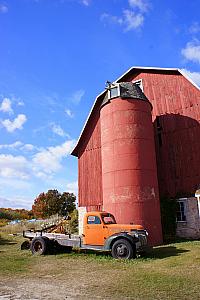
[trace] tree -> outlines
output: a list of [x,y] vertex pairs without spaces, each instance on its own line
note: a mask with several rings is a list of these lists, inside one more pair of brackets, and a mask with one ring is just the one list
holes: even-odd
[[73,212],[76,207],[75,203],[76,199],[76,197],[73,193],[63,192],[63,194],[61,196],[61,209],[60,211],[61,215],[65,216],[66,215],[72,212]]
[[72,213],[70,214],[71,220],[69,222],[69,226],[71,233],[73,233],[77,232],[78,226],[78,213],[77,209],[74,209]]
[[47,211],[47,214],[48,216],[56,214],[60,214],[61,206],[62,206],[61,199],[61,194],[56,190],[48,190],[48,192],[46,194]]
[[40,193],[38,197],[36,197],[35,201],[34,199],[34,204],[32,206],[32,211],[34,216],[38,218],[44,218],[48,216],[48,211],[46,199],[46,194],[44,193]]
[[41,193],[34,201],[32,208],[33,213],[35,217],[45,218],[55,214],[58,214],[62,216],[67,215],[72,212],[75,208],[76,207],[75,205],[76,197],[73,193],[63,192],[62,194],[60,193],[56,190],[48,190],[48,192],[46,193]]

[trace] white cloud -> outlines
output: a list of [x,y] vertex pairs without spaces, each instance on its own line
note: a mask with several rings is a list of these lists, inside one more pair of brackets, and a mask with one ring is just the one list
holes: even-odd
[[[8,181],[6,186],[10,185],[12,187],[11,181],[15,180],[18,182],[19,180],[19,187],[26,183],[28,179],[36,177],[41,179],[45,181],[52,179],[56,172],[63,168],[62,160],[67,157],[72,150],[75,145],[75,140],[70,140],[60,145],[40,150],[36,153],[30,158],[20,155],[15,156],[10,154],[0,154],[0,192],[3,191],[3,182]],[[16,143],[10,144],[9,147],[17,147],[24,148],[24,147],[32,149],[32,148],[36,149],[37,148],[30,144],[24,144],[21,146],[22,143],[17,141]],[[7,145],[0,145],[5,147],[9,146]],[[14,185],[13,188],[17,188]]]
[[31,159],[27,159],[27,158],[21,155],[20,156],[16,156],[9,154],[0,154],[0,186],[1,188],[1,183],[3,179],[10,180],[15,180],[26,181],[30,178],[38,177],[43,180],[47,180],[52,178],[52,176],[62,168],[62,161],[72,150],[76,142],[72,140],[64,143],[60,145],[53,147],[49,147],[46,149],[41,150],[34,155]]
[[[2,202],[6,205],[4,199],[9,199],[14,207],[17,205],[21,205],[26,208],[26,204],[29,205],[34,201],[25,197],[20,197],[19,193],[30,194],[31,190],[35,189],[36,182],[33,180],[39,180],[45,188],[49,189],[53,187],[58,189],[60,187],[63,191],[69,188],[69,192],[77,192],[77,183],[75,182],[67,183],[61,176],[60,180],[56,175],[57,172],[62,169],[63,165],[62,160],[67,157],[75,145],[75,140],[71,140],[59,145],[40,150],[32,156],[27,158],[21,155],[1,154],[0,157],[0,193]],[[22,142],[16,141],[15,143],[8,145],[0,145],[6,148],[30,148],[39,149],[31,144],[23,144]]]
[[89,0],[81,0],[81,3],[86,6],[89,6],[91,1]]
[[5,127],[8,132],[13,132],[17,129],[23,129],[23,124],[27,121],[27,117],[23,114],[19,114],[13,121],[11,121],[8,119],[1,121],[1,124]]
[[100,18],[101,21],[105,21],[110,23],[122,25],[123,23],[123,18],[121,17],[111,15],[107,13],[103,13]]
[[199,32],[200,32],[200,24],[197,22],[195,22],[190,26],[189,31],[191,34],[195,34]]
[[74,182],[67,183],[66,188],[68,189],[66,189],[68,192],[77,194],[78,192],[78,181],[74,181]]
[[15,150],[19,149],[17,150],[28,151],[39,150],[41,149],[31,144],[25,144],[20,141],[16,141],[16,142],[9,144],[0,144],[0,149],[11,150]]
[[52,124],[50,125],[52,129],[52,132],[62,137],[68,136],[69,135],[65,133],[65,132],[61,127],[61,126],[54,123],[50,123]]
[[82,89],[75,91],[71,96],[71,98],[70,96],[72,102],[77,105],[79,104],[83,97],[85,93],[86,92]]
[[75,117],[74,116],[71,110],[69,109],[65,109],[65,112],[67,115],[68,116],[71,118]]
[[200,41],[196,39],[192,41],[187,43],[185,48],[181,50],[182,55],[188,60],[195,62],[196,62],[200,63]]
[[125,10],[123,11],[124,17],[125,31],[128,31],[136,29],[142,26],[144,21],[144,19],[143,15],[139,13],[140,14],[137,14],[130,10]]
[[0,111],[11,114],[13,114],[13,110],[11,106],[11,100],[8,98],[4,98],[2,101],[2,102],[0,106]]
[[8,199],[0,197],[0,208],[11,208],[13,204],[13,202]]
[[31,144],[25,144],[19,149],[21,150],[30,151],[34,151],[32,150],[38,149],[38,148]]
[[8,6],[4,4],[0,4],[0,13],[7,13],[8,11]]
[[58,146],[53,147],[49,147],[35,154],[33,158],[33,168],[37,173],[39,172],[41,178],[41,172],[44,174],[51,174],[55,172],[56,172],[62,168],[61,162],[63,158],[67,156],[72,150],[75,144],[75,140],[70,140]]
[[[85,6],[89,6],[91,4],[92,0],[70,0],[75,2],[81,4]],[[64,3],[70,1],[68,0],[60,0],[61,3]],[[36,0],[34,1],[38,1],[40,0]]]
[[134,11],[128,9],[123,11],[123,15],[120,17],[115,16],[105,13],[101,15],[101,20],[104,21],[122,26],[123,26],[125,31],[128,31],[137,29],[143,25],[144,19],[143,15],[139,13],[135,13]]
[[13,178],[28,179],[29,177],[28,166],[28,162],[26,158],[22,156],[15,156],[8,154],[1,154],[0,157],[0,176],[4,178]]
[[25,105],[23,100],[19,97],[15,96],[16,95],[11,94],[10,98],[12,101],[12,103],[16,104],[18,106],[24,106]]
[[125,32],[138,29],[141,28],[144,22],[144,17],[145,13],[147,13],[150,8],[150,3],[145,0],[128,0],[128,8],[123,10],[120,16],[110,15],[112,14],[107,13],[103,13],[100,18],[101,21],[119,25],[123,27]]
[[149,10],[149,6],[150,7],[148,2],[144,0],[130,0],[128,1],[130,6],[130,7],[134,8],[138,8],[141,12],[147,12]]
[[27,197],[21,196],[14,196],[13,199],[5,197],[4,198],[0,197],[0,207],[6,208],[10,208],[17,209],[15,208],[21,209],[19,208],[31,209],[31,207],[33,203],[33,199]]
[[16,178],[6,178],[0,177],[0,192],[2,196],[6,189],[12,190],[14,193],[14,190],[28,190],[30,191],[31,186],[31,182],[30,182],[27,180]]
[[11,144],[0,144],[0,149],[15,149],[20,147],[24,144],[22,142],[18,141],[15,142]]
[[24,102],[21,100],[20,99],[17,103],[18,106],[24,106]]
[[187,74],[189,78],[190,77],[200,88],[200,72],[192,72],[186,69],[182,69],[182,71],[186,73],[186,76]]

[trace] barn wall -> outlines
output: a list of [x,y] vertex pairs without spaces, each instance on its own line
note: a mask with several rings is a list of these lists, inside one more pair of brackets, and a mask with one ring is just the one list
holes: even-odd
[[87,207],[87,210],[92,210],[101,209],[102,201],[102,179],[101,156],[101,140],[99,112],[99,108],[97,107],[90,122],[91,125],[84,134],[84,143],[79,151],[78,159],[79,181],[79,207]]
[[153,106],[153,117],[156,139],[156,145],[158,172],[159,187],[161,196],[168,194],[171,196],[189,196],[194,193],[200,182],[200,174],[199,170],[200,164],[200,91],[194,86],[184,77],[175,73],[167,74],[146,73],[139,73],[133,77],[128,79],[128,81],[143,79],[144,92],[147,97]]

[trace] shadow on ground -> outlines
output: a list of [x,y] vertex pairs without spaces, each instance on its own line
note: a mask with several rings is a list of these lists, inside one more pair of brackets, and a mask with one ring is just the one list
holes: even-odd
[[[138,256],[138,258],[142,257],[143,258],[159,259],[163,259],[168,257],[177,256],[188,252],[191,250],[182,249],[178,249],[174,246],[162,246],[164,247],[155,248],[151,249],[148,253],[144,253]],[[72,251],[68,251],[69,254],[70,252],[75,255],[83,255],[83,256],[87,254],[88,256],[93,255],[100,258],[101,257],[111,257],[111,253],[109,252],[97,252],[90,250],[80,250],[76,249],[71,252]],[[60,254],[67,253],[65,249],[64,248],[51,254]]]
[[158,259],[162,259],[173,256],[178,256],[184,253],[189,252],[189,250],[183,249],[178,249],[174,246],[163,246],[165,247],[156,248],[152,249],[150,253],[148,253],[145,257]]
[[5,239],[0,236],[0,245],[11,245],[16,244],[18,243],[7,239]]
[[164,245],[167,245],[177,243],[175,244],[181,243],[185,243],[197,241],[200,241],[200,239],[184,238],[176,238],[178,237],[175,238],[170,240],[166,240],[164,241]]

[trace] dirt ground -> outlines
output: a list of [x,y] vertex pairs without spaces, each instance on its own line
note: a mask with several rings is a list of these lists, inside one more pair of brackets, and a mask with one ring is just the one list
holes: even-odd
[[44,300],[42,299],[49,300],[56,299],[62,300],[67,299],[71,300],[72,299],[103,299],[99,296],[95,296],[91,297],[87,295],[84,295],[84,284],[78,283],[77,282],[72,284],[72,282],[69,283],[67,280],[59,280],[56,278],[47,275],[45,278],[43,276],[42,281],[40,278],[34,279],[20,278],[15,278],[10,281],[8,277],[1,280],[0,287],[0,300],[18,300],[16,299],[24,300],[29,300],[27,299],[36,300]]
[[[85,299],[104,299],[99,288],[99,295],[93,295],[92,294],[92,287],[95,287],[95,293],[97,294],[97,290],[99,285],[99,281],[98,274],[87,276],[88,268],[82,264],[82,268],[77,271],[77,265],[81,262],[74,262],[74,271],[72,261],[70,261],[68,266],[66,262],[58,261],[56,270],[56,263],[53,258],[53,263],[47,261],[43,266],[38,264],[38,260],[34,266],[31,266],[31,274],[23,274],[0,277],[0,300],[29,300],[27,299],[35,300],[44,300]],[[90,282],[92,278],[91,290],[90,287]]]

